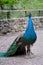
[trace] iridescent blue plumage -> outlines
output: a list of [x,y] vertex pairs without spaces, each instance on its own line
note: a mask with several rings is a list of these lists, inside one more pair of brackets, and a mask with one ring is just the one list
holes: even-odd
[[24,44],[26,45],[33,44],[36,40],[37,37],[34,29],[33,22],[31,16],[29,16],[28,19],[28,24],[25,32],[23,36],[24,40]]

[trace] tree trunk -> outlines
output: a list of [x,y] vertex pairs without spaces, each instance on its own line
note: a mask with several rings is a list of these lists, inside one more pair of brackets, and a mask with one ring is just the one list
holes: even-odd
[[10,12],[8,10],[7,15],[8,20],[10,17]]
[[38,16],[42,15],[41,14],[41,11],[38,11]]
[[2,11],[4,8],[3,3],[0,1],[0,6]]
[[27,11],[25,11],[25,17],[27,17]]

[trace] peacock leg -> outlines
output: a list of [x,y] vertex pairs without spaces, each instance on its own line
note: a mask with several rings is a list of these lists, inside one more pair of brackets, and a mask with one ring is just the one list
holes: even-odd
[[26,57],[27,55],[27,44],[25,47]]
[[28,45],[27,47],[27,51],[28,55],[33,55],[33,54],[30,49],[31,45]]
[[[30,54],[33,55],[33,52],[30,51]],[[33,45],[30,45],[31,48]]]
[[30,45],[27,46],[27,52],[29,56],[30,54]]

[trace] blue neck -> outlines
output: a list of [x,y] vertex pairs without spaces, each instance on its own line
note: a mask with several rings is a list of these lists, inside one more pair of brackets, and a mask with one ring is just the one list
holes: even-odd
[[28,24],[26,30],[24,34],[24,38],[26,36],[27,38],[29,34],[33,33],[34,29],[33,24],[31,17],[29,17],[28,20]]
[[29,18],[28,19],[28,25],[25,32],[29,30],[34,30],[32,19],[31,17]]

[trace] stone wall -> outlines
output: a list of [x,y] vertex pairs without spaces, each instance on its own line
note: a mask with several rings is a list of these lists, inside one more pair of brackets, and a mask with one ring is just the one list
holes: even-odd
[[[20,31],[21,32],[25,30],[27,25],[27,18],[25,19],[19,19],[7,20],[0,21],[0,33],[6,34],[6,33],[14,31],[15,32],[19,32]],[[40,19],[36,18],[32,20],[34,21],[33,22],[35,30],[43,29],[43,18],[38,18]]]

